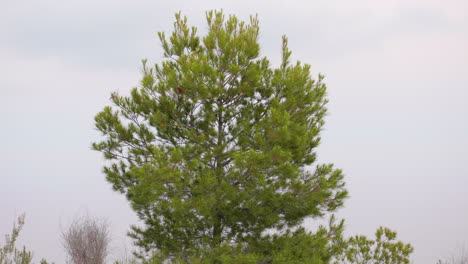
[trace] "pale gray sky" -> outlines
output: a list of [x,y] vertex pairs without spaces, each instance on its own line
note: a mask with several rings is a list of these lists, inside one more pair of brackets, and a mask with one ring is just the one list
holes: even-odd
[[349,1],[327,0],[305,1],[216,1],[72,0],[68,1],[50,0],[1,0],[0,5],[0,125],[0,234],[8,233],[16,216],[23,212],[27,214],[21,242],[35,252],[36,261],[43,257],[58,263],[64,263],[64,255],[60,245],[60,225],[64,226],[75,216],[85,212],[110,220],[114,242],[113,256],[117,256],[128,240],[125,235],[129,225],[136,223],[136,218],[122,195],[113,192],[101,173],[103,162],[101,155],[90,150],[90,143],[99,137],[93,126],[93,116],[107,104],[111,90],[125,93],[138,84],[140,77],[140,59],[147,58],[154,62],[161,61],[161,49],[156,36],[157,31],[171,32],[175,12],[181,10],[202,32],[206,29],[204,14],[205,10],[221,8],[244,19],[257,12],[260,19],[262,53],[277,64],[280,56],[281,35],[288,35],[294,59],[311,64],[314,72],[324,72],[329,90],[330,109],[319,152],[319,159],[324,162],[333,162],[345,172],[351,197],[339,213],[346,221],[348,235],[360,233],[371,235],[380,224],[397,230],[401,239],[412,243],[415,248],[413,259],[416,264],[435,263],[438,258],[449,256],[460,245],[468,242],[468,103],[468,1],[439,1],[423,0]]

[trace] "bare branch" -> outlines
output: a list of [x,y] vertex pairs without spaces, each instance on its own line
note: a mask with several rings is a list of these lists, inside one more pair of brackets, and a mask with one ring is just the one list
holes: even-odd
[[62,243],[71,264],[104,264],[109,251],[110,236],[108,222],[87,216],[83,216],[73,221],[66,230],[62,232]]

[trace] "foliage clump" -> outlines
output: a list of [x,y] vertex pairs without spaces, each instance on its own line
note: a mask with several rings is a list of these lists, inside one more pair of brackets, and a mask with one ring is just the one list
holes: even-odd
[[[25,221],[25,214],[23,214],[18,217],[17,222],[13,224],[12,230],[10,234],[5,235],[5,241],[3,247],[0,243],[0,264],[29,264],[32,262],[33,256],[32,252],[27,250],[25,246],[23,246],[23,249],[17,249],[15,245],[17,241],[19,235],[24,225]],[[48,263],[44,258],[39,262],[42,264],[46,264]]]
[[29,251],[28,252],[24,246],[22,250],[15,248],[15,244],[21,230],[23,228],[25,216],[23,213],[22,215],[18,217],[17,222],[13,224],[13,227],[10,235],[5,235],[5,241],[3,247],[0,247],[0,264],[27,264],[31,263],[32,259],[32,252]]

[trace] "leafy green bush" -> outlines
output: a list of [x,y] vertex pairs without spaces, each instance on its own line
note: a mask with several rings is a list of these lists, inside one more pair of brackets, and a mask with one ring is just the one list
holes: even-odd
[[342,254],[334,264],[406,264],[410,263],[409,255],[413,252],[413,247],[409,244],[405,244],[400,241],[396,241],[396,237],[397,233],[387,228],[380,227],[375,234],[375,240],[371,240],[366,237],[361,235],[357,235],[345,241],[345,249]]
[[15,248],[15,244],[21,230],[24,224],[25,215],[23,214],[17,218],[17,223],[13,224],[12,231],[10,235],[5,235],[5,244],[0,246],[0,264],[27,264],[31,263],[32,259],[32,252],[29,251],[28,252],[24,246],[22,250]]
[[[32,260],[33,255],[31,251],[27,251],[25,247],[21,250],[16,248],[15,245],[20,232],[24,224],[25,214],[23,214],[18,217],[17,222],[13,224],[12,233],[5,235],[5,244],[2,246],[0,243],[0,264],[30,264]],[[45,259],[41,259],[40,264],[49,264]]]

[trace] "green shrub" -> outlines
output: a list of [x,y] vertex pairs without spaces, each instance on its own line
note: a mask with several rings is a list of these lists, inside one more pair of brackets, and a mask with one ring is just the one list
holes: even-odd
[[17,223],[13,224],[12,231],[10,235],[5,235],[5,244],[3,245],[0,244],[0,264],[27,264],[31,263],[32,259],[32,252],[27,251],[25,247],[21,250],[17,249],[15,246],[16,241],[22,228],[24,224],[25,215],[23,214],[17,218]]

